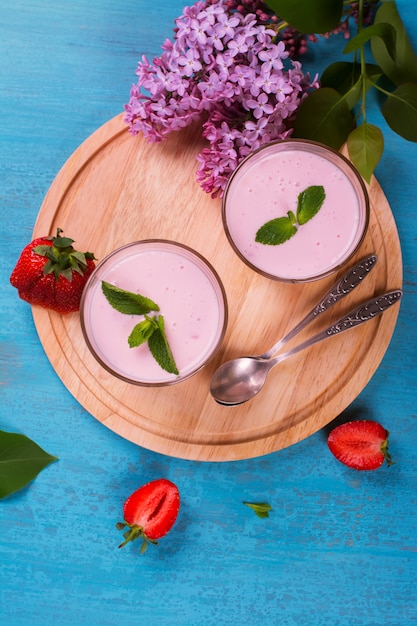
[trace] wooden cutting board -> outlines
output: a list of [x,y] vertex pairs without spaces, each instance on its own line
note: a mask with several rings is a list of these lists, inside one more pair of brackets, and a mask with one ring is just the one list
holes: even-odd
[[[77,149],[58,174],[43,202],[34,230],[35,237],[55,233],[58,227],[75,240],[77,249],[93,251],[99,260],[119,246],[137,240],[156,237],[174,240],[189,245],[205,256],[217,270],[225,286],[229,307],[229,324],[225,339],[219,352],[206,368],[187,381],[167,388],[144,388],[125,383],[106,372],[90,354],[82,336],[78,312],[65,316],[33,306],[35,326],[47,355],[64,384],[85,409],[110,429],[138,445],[170,456],[205,461],[226,461],[260,456],[288,446],[310,435],[334,419],[356,398],[375,372],[389,344],[399,311],[398,305],[370,322],[315,346],[287,360],[272,371],[263,391],[251,401],[238,407],[221,407],[209,395],[209,381],[214,370],[224,361],[240,355],[263,352],[303,317],[333,283],[337,276],[312,283],[294,285],[275,282],[256,274],[242,263],[231,249],[222,228],[220,200],[214,200],[195,183],[196,155],[203,146],[198,126],[172,134],[166,142],[149,145],[142,136],[131,137],[120,114],[100,128]],[[371,216],[368,234],[353,262],[374,251],[379,258],[376,268],[356,290],[302,333],[288,347],[323,328],[361,302],[384,291],[400,288],[402,283],[402,265],[399,239],[390,207],[377,181],[373,179],[370,186]]]

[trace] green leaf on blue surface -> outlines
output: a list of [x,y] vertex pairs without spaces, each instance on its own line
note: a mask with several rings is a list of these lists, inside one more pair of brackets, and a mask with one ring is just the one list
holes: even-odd
[[243,501],[243,504],[247,506],[253,510],[255,512],[257,516],[261,518],[265,518],[269,517],[269,513],[272,509],[271,505],[267,503],[263,502],[256,502],[254,503]]
[[12,433],[4,431],[0,431],[0,498],[3,498],[23,488],[30,482],[48,465],[57,460],[57,457],[51,455],[46,452],[33,441],[24,435],[16,433]]
[[374,59],[384,73],[394,84],[399,85],[405,82],[417,82],[417,56],[415,51],[408,36],[403,22],[400,16],[395,2],[383,2],[377,11],[374,20],[374,24],[384,23],[388,23],[395,29],[396,33],[395,54],[393,59],[387,48],[385,42],[379,38],[373,38],[371,41],[371,48]]
[[389,95],[381,108],[384,117],[391,129],[405,139],[413,142],[417,142],[417,84],[413,83],[404,83]]
[[384,147],[384,141],[382,132],[378,127],[364,122],[352,131],[348,137],[347,142],[347,146],[350,159],[364,179],[369,183],[372,175],[382,155]]
[[396,56],[396,30],[390,23],[374,23],[361,31],[349,40],[343,51],[346,54],[353,52],[361,48],[373,38],[378,38],[382,40],[391,59],[395,62]]
[[308,139],[323,143],[338,150],[346,140],[348,135],[355,126],[354,116],[350,110],[345,97],[333,88],[323,87],[311,93],[301,104],[296,115],[292,137]]
[[332,31],[341,21],[343,10],[343,0],[264,0],[268,7],[286,22],[301,33],[317,33],[321,34]]

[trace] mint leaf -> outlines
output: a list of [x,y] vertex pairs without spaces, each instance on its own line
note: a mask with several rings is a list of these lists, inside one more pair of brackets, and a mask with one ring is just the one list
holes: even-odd
[[154,318],[150,318],[146,317],[146,319],[136,325],[133,329],[129,337],[128,336],[128,341],[130,348],[137,347],[148,341],[150,337],[153,333],[158,327],[158,325]]
[[130,348],[137,347],[147,342],[151,353],[161,368],[170,373],[178,375],[179,373],[166,336],[164,319],[163,315],[151,317],[146,316],[151,311],[159,311],[160,309],[158,305],[147,297],[121,289],[105,281],[102,281],[102,290],[107,300],[112,307],[122,313],[132,315],[144,315],[145,319],[135,325],[128,338]]
[[106,298],[112,307],[124,314],[135,315],[142,315],[150,312],[151,311],[158,311],[160,310],[158,305],[150,299],[142,295],[123,290],[105,281],[102,281],[102,290]]
[[261,518],[265,518],[269,517],[269,513],[272,509],[272,508],[268,503],[260,502],[252,503],[243,501],[243,504],[247,506],[253,510],[256,514],[257,516]]
[[161,314],[156,320],[157,326],[149,338],[148,341],[149,348],[153,356],[162,369],[170,373],[178,375],[179,373],[166,336],[164,318]]
[[3,498],[21,489],[32,480],[48,465],[58,458],[51,455],[46,452],[33,441],[24,435],[4,431],[0,431],[0,498]]
[[294,224],[295,218],[293,212],[289,211],[288,213],[288,217],[282,217],[276,218],[267,222],[262,226],[259,229],[256,234],[255,241],[267,245],[278,245],[283,243],[288,240],[296,234],[297,230]]
[[298,195],[297,218],[298,223],[302,225],[306,223],[316,215],[320,209],[326,196],[323,186],[310,186],[303,191]]
[[285,242],[294,236],[298,230],[296,224],[300,226],[304,224],[314,217],[320,209],[326,196],[323,186],[311,186],[302,191],[298,196],[297,214],[295,215],[293,211],[288,211],[287,216],[276,218],[267,222],[257,230],[255,241],[266,245],[279,245]]

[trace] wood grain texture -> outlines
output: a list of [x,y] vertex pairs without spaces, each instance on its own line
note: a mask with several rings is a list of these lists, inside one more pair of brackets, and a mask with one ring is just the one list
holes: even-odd
[[[54,233],[59,226],[75,240],[78,249],[93,251],[99,260],[119,246],[136,240],[156,237],[170,239],[189,245],[205,256],[216,268],[225,286],[229,307],[229,324],[225,339],[219,352],[201,372],[183,383],[165,388],[149,389],[128,384],[108,374],[90,354],[82,336],[78,314],[62,316],[34,306],[33,313],[39,337],[54,368],[72,394],[98,420],[127,439],[151,450],[186,459],[224,461],[260,456],[288,446],[316,432],[343,411],[359,394],[377,369],[391,339],[399,310],[397,306],[379,318],[301,353],[282,364],[272,372],[262,393],[250,402],[234,408],[218,406],[208,393],[210,377],[220,363],[239,355],[263,352],[303,317],[335,281],[335,276],[302,285],[284,284],[259,276],[240,261],[228,244],[221,222],[221,201],[212,199],[200,189],[195,181],[196,155],[201,147],[201,139],[195,127],[173,134],[163,144],[149,144],[141,137],[131,137],[120,114],[100,128],[74,152],[57,176],[43,202],[33,233],[36,237]],[[401,253],[397,231],[389,205],[375,177],[370,184],[371,215],[368,233],[354,260],[372,252],[378,255],[377,266],[362,285],[291,343],[321,329],[363,301],[384,291],[402,287]]]

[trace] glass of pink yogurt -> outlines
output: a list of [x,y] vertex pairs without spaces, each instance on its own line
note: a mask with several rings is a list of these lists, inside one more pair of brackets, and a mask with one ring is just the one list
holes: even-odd
[[[366,186],[356,169],[343,155],[321,144],[305,140],[290,139],[266,144],[242,161],[231,176],[225,190],[222,209],[223,223],[228,240],[237,254],[248,266],[268,278],[289,282],[305,282],[320,279],[339,269],[358,251],[368,229],[370,206]],[[271,220],[287,216],[289,212],[296,213],[299,193],[312,186],[322,186],[326,196],[319,211],[303,225],[297,225],[297,233],[286,241],[277,245],[269,245],[255,240],[258,229]]]
[[[226,294],[220,278],[210,263],[197,252],[182,244],[166,240],[151,239],[131,243],[112,252],[97,265],[84,290],[80,307],[81,327],[87,345],[98,362],[113,375],[130,383],[145,386],[162,386],[178,383],[192,376],[206,364],[220,346],[226,330],[228,314]],[[164,318],[166,336],[180,375],[165,372],[152,355],[147,343],[131,348],[128,343],[128,338],[134,326],[142,320],[143,316],[124,314],[113,308],[107,300],[102,289],[102,280],[125,291],[141,294],[157,303]]]

